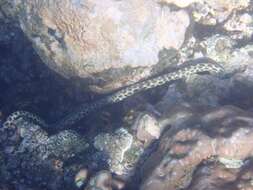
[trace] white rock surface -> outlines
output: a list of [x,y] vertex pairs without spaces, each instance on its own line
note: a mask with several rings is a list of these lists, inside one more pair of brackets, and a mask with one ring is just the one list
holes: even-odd
[[192,4],[193,3],[200,2],[203,0],[158,0],[158,2],[165,3],[174,4],[179,7],[182,8],[184,8]]
[[137,139],[143,142],[150,143],[150,141],[154,140],[159,138],[161,133],[161,129],[158,122],[156,118],[148,114],[141,114],[136,120],[134,125],[134,129],[135,127],[137,132],[136,135]]

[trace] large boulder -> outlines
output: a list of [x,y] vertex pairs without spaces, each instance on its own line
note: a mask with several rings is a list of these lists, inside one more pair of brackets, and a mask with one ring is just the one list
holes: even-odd
[[122,1],[114,0],[106,0],[102,1],[98,0],[89,1],[83,0],[59,0],[49,1],[45,0],[33,1],[26,0],[22,1],[14,0],[13,2],[17,12],[21,26],[23,30],[33,43],[36,50],[46,64],[51,68],[66,77],[77,77],[85,80],[91,89],[101,92],[109,91],[130,84],[150,75],[151,69],[158,61],[158,52],[164,48],[172,48],[179,49],[184,41],[186,30],[190,22],[187,12],[183,10],[174,11],[168,6],[155,1],[137,0]]

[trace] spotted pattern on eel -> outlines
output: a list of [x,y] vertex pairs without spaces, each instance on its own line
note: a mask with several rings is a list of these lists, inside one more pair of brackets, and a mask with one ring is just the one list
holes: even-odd
[[72,113],[68,115],[58,122],[51,124],[47,124],[44,120],[37,116],[29,112],[25,111],[17,111],[11,114],[4,123],[4,127],[7,127],[11,125],[16,123],[20,119],[24,119],[32,121],[44,127],[52,127],[62,129],[72,126],[75,123],[79,121],[86,116],[91,112],[98,110],[107,105],[113,104],[122,101],[127,98],[135,94],[145,90],[157,87],[176,80],[186,78],[194,74],[204,73],[208,72],[210,74],[220,74],[224,73],[224,68],[220,65],[211,59],[207,58],[200,58],[195,60],[191,63],[186,63],[182,64],[183,66],[171,72],[152,78],[133,84],[115,92],[107,96],[92,103],[88,104],[84,104],[82,105]]

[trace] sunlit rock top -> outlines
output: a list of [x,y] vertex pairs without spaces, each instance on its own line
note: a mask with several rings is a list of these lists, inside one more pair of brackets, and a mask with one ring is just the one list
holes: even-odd
[[[94,85],[102,90],[111,90],[136,81],[150,74],[150,67],[158,63],[158,52],[164,48],[172,48],[179,49],[184,41],[186,30],[190,22],[187,12],[183,10],[173,11],[166,5],[161,4],[154,0],[150,1],[140,0],[119,1],[115,0],[60,0],[48,1],[44,0],[36,1],[31,1],[27,0],[21,1],[15,0],[15,5],[17,9],[21,26],[34,45],[37,51],[47,65],[66,77],[78,77],[90,79]],[[100,84],[96,79],[100,79]]]

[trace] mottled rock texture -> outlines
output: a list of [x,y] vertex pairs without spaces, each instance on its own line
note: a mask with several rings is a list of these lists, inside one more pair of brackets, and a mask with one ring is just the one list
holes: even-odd
[[133,137],[132,136],[128,131],[123,128],[119,128],[114,134],[107,134],[109,133],[104,134],[102,133],[95,137],[94,142],[94,144],[95,148],[106,153],[108,155],[109,159],[108,158],[108,163],[110,166],[112,171],[116,173],[120,173],[121,175],[123,168],[123,166],[121,165],[124,160],[125,153],[131,146],[133,141]]
[[158,62],[158,52],[164,48],[174,48],[179,49],[183,42],[185,37],[185,33],[190,21],[187,13],[183,10],[173,11],[167,6],[163,6],[155,1],[136,0],[124,1],[108,0],[102,1],[66,0],[46,1],[48,0],[32,1],[27,0],[23,1],[14,1],[14,2],[21,26],[24,31],[33,43],[37,51],[48,66],[67,77],[79,77],[88,81],[93,90],[109,91],[137,81],[142,78],[149,76],[151,67]]
[[68,130],[62,131],[54,135],[48,135],[48,133],[39,126],[30,121],[19,119],[12,125],[7,127],[2,127],[0,133],[0,158],[2,155],[1,171],[0,175],[1,177],[0,184],[9,184],[13,186],[13,189],[17,189],[14,187],[20,187],[20,184],[24,185],[24,190],[27,185],[34,188],[59,189],[66,188],[64,184],[67,179],[71,169],[63,168],[66,161],[76,156],[87,149],[88,145],[85,139],[76,132]]
[[193,180],[190,185],[186,190],[229,190],[234,189],[239,190],[251,190],[252,188],[252,160],[248,160],[246,164],[242,168],[238,169],[228,169],[223,166],[223,165],[218,163],[214,161],[208,162],[203,162],[196,170],[193,175]]
[[[186,106],[185,108],[181,107],[178,110],[185,115],[183,122],[179,123],[175,122],[171,119],[166,125],[171,127],[163,135],[159,147],[148,160],[144,165],[142,173],[143,173],[144,184],[142,185],[142,189],[149,190],[172,190],[180,188],[186,188],[192,180],[192,174],[197,166],[202,162],[214,156],[228,159],[243,160],[252,156],[253,146],[252,148],[253,130],[253,117],[252,113],[247,112],[232,106],[226,106],[214,109],[212,108]],[[175,115],[171,115],[170,118],[176,117]],[[165,118],[168,120],[169,116]]]

